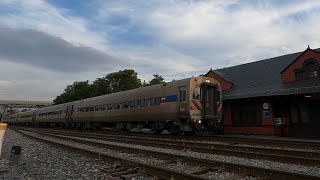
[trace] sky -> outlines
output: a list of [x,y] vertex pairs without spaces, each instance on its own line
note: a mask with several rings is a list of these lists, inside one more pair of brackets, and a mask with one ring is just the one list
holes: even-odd
[[33,100],[50,101],[63,92],[64,88],[75,81],[93,81],[110,73],[129,68],[137,71],[140,79],[148,81],[156,74],[163,76],[166,81],[185,78],[207,73],[210,68],[215,69],[223,68],[305,50],[309,44],[312,49],[320,48],[320,24],[316,22],[320,19],[320,1],[308,0],[267,0],[216,0],[212,1],[199,0],[91,0],[0,0],[0,99],[19,100]]

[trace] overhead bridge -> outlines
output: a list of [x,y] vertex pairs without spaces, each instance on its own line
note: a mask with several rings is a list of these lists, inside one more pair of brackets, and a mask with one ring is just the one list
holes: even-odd
[[12,100],[0,100],[0,106],[3,106],[7,108],[39,108],[49,106],[54,104],[50,101],[28,101]]
[[0,106],[2,106],[4,107],[4,111],[1,115],[1,119],[0,121],[3,122],[3,118],[6,114],[7,110],[7,108],[39,108],[53,105],[53,102],[49,101],[30,101],[12,100],[0,100]]

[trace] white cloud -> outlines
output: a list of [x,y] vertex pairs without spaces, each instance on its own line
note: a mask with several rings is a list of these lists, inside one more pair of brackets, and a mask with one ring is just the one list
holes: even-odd
[[0,4],[11,10],[12,13],[2,14],[0,17],[0,22],[9,26],[17,28],[30,28],[45,32],[52,35],[60,37],[69,42],[76,44],[88,46],[101,50],[107,50],[107,41],[103,33],[95,32],[90,30],[90,26],[89,22],[82,18],[73,16],[65,9],[59,9],[49,4],[44,1],[38,0],[29,0],[25,1],[13,0],[11,1],[1,1]]
[[[215,69],[272,57],[304,50],[308,44],[313,48],[320,47],[319,33],[320,26],[316,23],[320,16],[320,1],[296,1],[292,2],[280,1],[220,1],[184,1],[180,0],[164,1],[147,1],[143,0],[129,1],[107,1],[99,0],[92,2],[93,14],[89,17],[72,15],[68,9],[61,9],[44,1],[36,0],[21,1],[15,0],[0,1],[0,5],[11,10],[6,13],[0,13],[0,23],[19,29],[32,29],[44,32],[76,45],[80,44],[100,50],[107,54],[113,55],[121,59],[127,59],[126,64],[121,64],[114,69],[134,68],[142,79],[150,80],[155,73],[162,75],[167,80],[178,79],[205,73],[211,68]],[[41,89],[50,93],[41,95],[40,91],[34,90],[35,94],[26,89],[26,96],[36,98],[45,97],[50,98],[62,91],[63,87],[74,80],[93,80],[112,71],[106,68],[105,70],[92,68],[90,72],[79,72],[78,76],[67,77],[48,72],[41,68],[37,71],[32,68],[16,68],[9,66],[15,74],[11,78],[3,79],[0,83],[18,89],[24,88],[28,89],[27,85],[37,86],[41,84],[49,84],[47,89]],[[20,85],[22,74],[32,74],[35,80]],[[133,38],[132,29],[143,38],[140,42],[128,42]],[[127,42],[120,37],[129,37]],[[12,88],[5,91],[13,91],[20,94]],[[44,79],[51,79],[50,84]],[[114,22],[118,17],[120,22]],[[15,66],[22,66],[16,62]],[[42,62],[47,65],[51,62]]]

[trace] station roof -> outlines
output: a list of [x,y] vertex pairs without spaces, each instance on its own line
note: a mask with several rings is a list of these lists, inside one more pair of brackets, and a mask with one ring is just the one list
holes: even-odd
[[17,108],[37,108],[44,107],[48,106],[53,105],[53,102],[49,101],[29,101],[13,100],[0,100],[0,105],[3,105],[10,108],[10,107]]
[[[320,79],[318,78],[312,80],[302,81],[298,81],[290,83],[283,83],[281,77],[281,72],[297,58],[304,52],[296,52],[298,53],[289,54],[281,56],[249,63],[231,67],[221,69],[213,70],[213,72],[228,81],[234,83],[231,89],[224,91],[223,95],[223,99],[233,99],[253,97],[268,96],[282,95],[297,94],[320,92]],[[315,51],[320,52],[320,48],[318,49],[314,49]]]

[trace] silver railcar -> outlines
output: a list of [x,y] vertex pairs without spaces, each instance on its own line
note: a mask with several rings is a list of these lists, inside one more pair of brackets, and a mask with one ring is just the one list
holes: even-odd
[[119,129],[129,129],[146,127],[154,131],[161,131],[165,129],[173,133],[186,132],[193,132],[203,134],[223,133],[222,116],[221,87],[217,81],[208,77],[201,76],[145,87],[120,92],[76,101],[44,108],[25,114],[29,118],[21,119],[21,122],[30,123],[37,126],[57,126],[87,128],[92,128],[111,127]]

